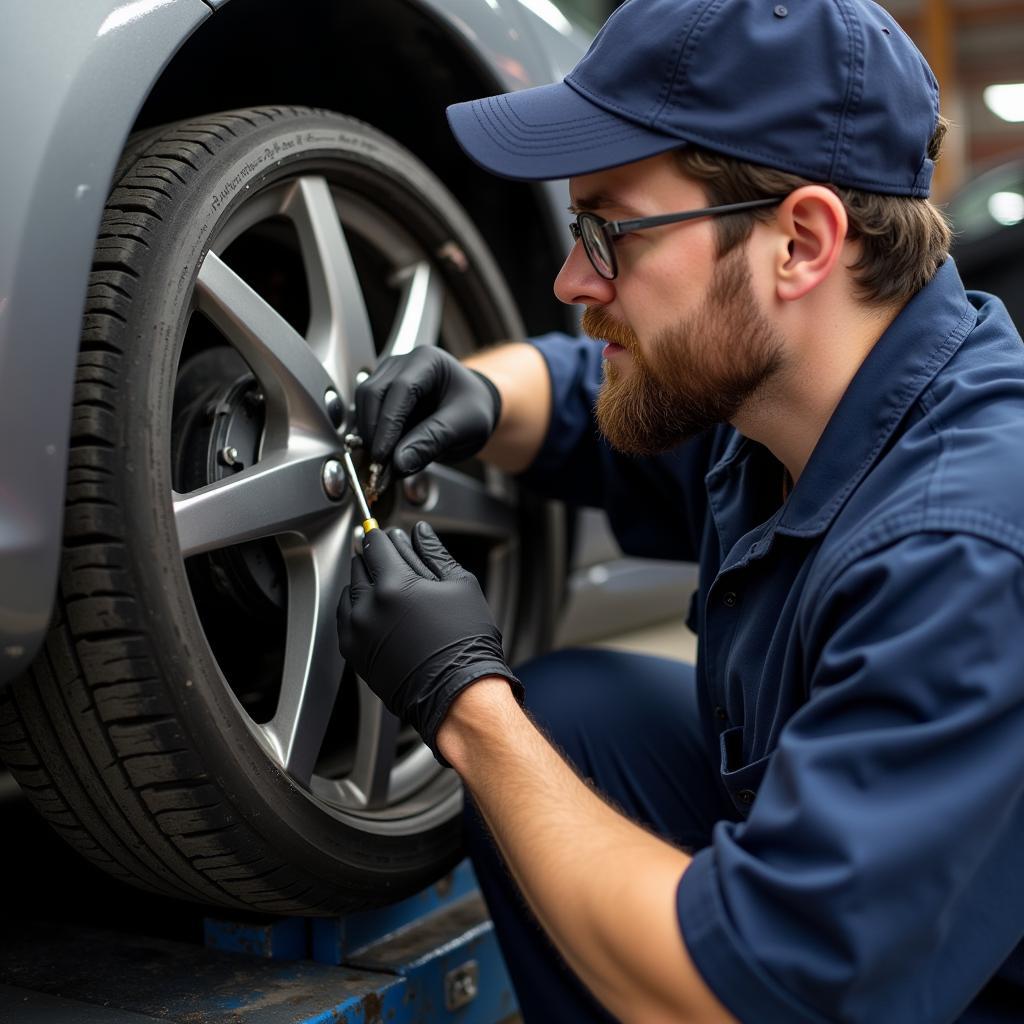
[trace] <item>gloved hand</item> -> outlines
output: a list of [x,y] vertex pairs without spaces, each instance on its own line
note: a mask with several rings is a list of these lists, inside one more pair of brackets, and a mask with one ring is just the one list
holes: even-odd
[[339,646],[342,653],[390,711],[412,724],[442,764],[447,764],[436,748],[436,734],[452,702],[462,690],[484,676],[502,676],[508,680],[521,704],[523,687],[505,662],[501,638],[476,578],[453,559],[430,526],[421,521],[414,526],[412,544],[403,530],[371,531],[364,540],[362,556],[353,557],[351,585],[343,590],[338,609]]
[[356,389],[355,401],[358,429],[373,462],[385,465],[390,461],[393,471],[401,478],[415,473],[439,457],[455,462],[474,455],[484,446],[497,425],[501,410],[501,398],[496,386],[480,373],[465,367],[451,355],[438,348],[418,348],[405,355],[388,358]]

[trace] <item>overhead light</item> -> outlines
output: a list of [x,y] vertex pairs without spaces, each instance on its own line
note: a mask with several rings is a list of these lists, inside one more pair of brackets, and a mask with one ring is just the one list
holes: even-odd
[[1024,197],[1021,193],[1010,191],[1003,191],[992,194],[988,200],[988,210],[993,219],[1003,226],[1012,227],[1024,221]]
[[548,24],[562,34],[568,36],[572,34],[572,25],[558,7],[550,0],[522,0],[523,5]]
[[1024,122],[1024,83],[993,84],[985,88],[983,95],[986,106],[999,117],[1008,122]]

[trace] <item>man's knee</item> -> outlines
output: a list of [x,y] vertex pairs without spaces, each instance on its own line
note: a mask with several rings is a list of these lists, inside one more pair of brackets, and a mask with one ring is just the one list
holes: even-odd
[[516,668],[526,689],[526,708],[537,725],[559,746],[574,745],[582,730],[596,740],[593,734],[611,727],[607,715],[620,695],[623,682],[607,657],[615,652],[587,649],[566,649],[544,655]]
[[674,719],[696,716],[696,704],[693,694],[693,667],[685,663],[612,650],[576,648],[549,653],[516,668],[526,688],[526,709],[543,732],[574,761],[586,756],[589,750],[621,746],[631,738],[648,734]]

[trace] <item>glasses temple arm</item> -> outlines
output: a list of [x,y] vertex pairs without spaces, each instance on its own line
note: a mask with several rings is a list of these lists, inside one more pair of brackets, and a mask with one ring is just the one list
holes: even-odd
[[614,236],[645,228],[654,227],[706,217],[735,213],[782,203],[783,197],[776,197],[750,201],[673,214],[668,214],[639,219],[616,221],[607,221],[603,223],[604,230]]

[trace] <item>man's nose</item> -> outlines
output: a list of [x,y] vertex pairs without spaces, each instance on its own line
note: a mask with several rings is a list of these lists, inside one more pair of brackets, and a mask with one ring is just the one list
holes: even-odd
[[560,301],[567,304],[604,305],[612,301],[615,296],[615,282],[603,278],[595,271],[588,258],[581,242],[575,242],[554,282],[554,293]]

